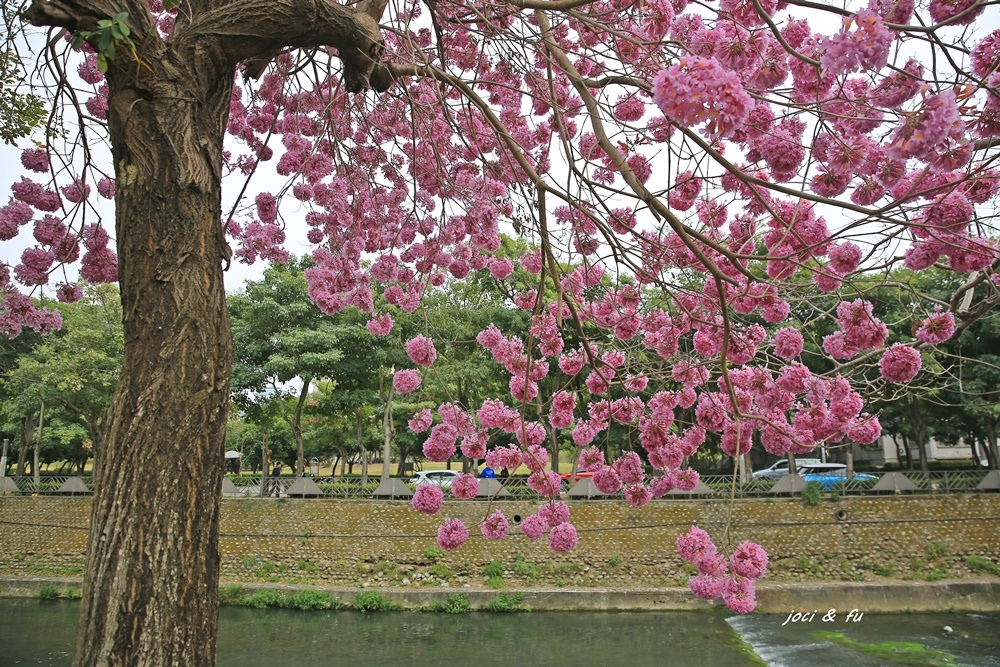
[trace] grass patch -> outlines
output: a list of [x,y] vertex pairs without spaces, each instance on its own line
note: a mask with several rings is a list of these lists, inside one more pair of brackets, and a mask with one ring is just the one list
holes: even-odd
[[523,593],[501,593],[488,603],[485,610],[496,613],[502,613],[522,611],[530,611],[527,607],[522,606],[523,598]]
[[437,561],[445,556],[445,551],[438,547],[439,546],[431,545],[426,547],[425,554],[427,558],[433,561]]
[[538,565],[532,562],[524,560],[522,557],[518,556],[513,565],[513,571],[517,576],[523,578],[530,586],[542,573],[542,568]]
[[964,561],[966,566],[973,572],[979,574],[988,574],[1000,577],[1000,567],[988,559],[976,556],[968,556]]
[[359,591],[355,596],[353,602],[353,607],[363,613],[376,612],[397,611],[402,609],[401,605],[390,600],[377,591]]
[[485,580],[485,584],[488,588],[497,589],[503,588],[505,585],[505,580],[501,577],[487,577]]
[[441,580],[446,580],[454,576],[454,571],[449,567],[443,563],[437,563],[429,569],[429,573]]
[[501,578],[504,573],[504,568],[502,564],[495,560],[493,560],[482,567],[482,574],[484,578],[496,577]]
[[335,610],[343,608],[343,603],[326,591],[303,589],[283,598],[281,604],[282,608],[306,611],[327,610]]

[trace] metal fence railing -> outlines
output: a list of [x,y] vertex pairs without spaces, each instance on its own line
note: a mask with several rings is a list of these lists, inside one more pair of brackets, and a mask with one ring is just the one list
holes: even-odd
[[[37,482],[33,476],[0,477],[0,495],[82,495],[93,492],[93,482],[90,476],[77,477],[42,475]],[[938,494],[979,492],[977,488],[989,472],[985,470],[955,470],[924,473],[920,471],[899,471],[917,488],[913,493]],[[732,495],[738,498],[773,497],[776,480],[754,479],[734,483],[732,475],[703,475],[698,489],[688,493],[676,491],[664,498],[725,497]],[[224,496],[232,498],[275,497],[288,497],[296,478],[287,477],[275,478],[257,475],[253,476],[226,476],[233,486],[224,485]],[[378,477],[369,478],[365,484],[357,477],[316,477],[307,479],[315,482],[323,498],[372,499],[380,481]],[[848,496],[878,495],[885,492],[873,489],[884,473],[861,473],[854,478],[830,485],[824,492]],[[537,498],[535,492],[528,488],[525,477],[514,477],[504,480],[504,488],[509,492],[496,500],[516,500]],[[621,498],[623,492],[619,492],[602,498]],[[564,496],[570,489],[570,484],[564,484]]]

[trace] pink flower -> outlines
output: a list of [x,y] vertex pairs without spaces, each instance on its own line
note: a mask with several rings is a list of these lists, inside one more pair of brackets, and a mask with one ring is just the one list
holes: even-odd
[[[835,74],[851,73],[859,69],[877,71],[886,65],[890,48],[895,38],[894,33],[886,27],[879,16],[867,10],[862,10],[853,17],[844,18],[841,32],[831,38],[823,40],[821,61],[821,65]],[[852,33],[852,26],[857,28]]]
[[521,530],[530,540],[537,540],[543,536],[548,527],[547,520],[538,514],[532,514],[525,518],[521,524]]
[[368,330],[372,335],[383,336],[388,335],[391,331],[394,325],[391,315],[387,314],[383,314],[372,318],[365,324]]
[[772,339],[773,346],[775,355],[786,360],[790,360],[800,355],[804,346],[803,336],[798,330],[793,327],[788,327],[777,330]]
[[579,458],[579,469],[582,471],[595,471],[604,467],[604,457],[603,452],[594,447],[589,447],[581,451]]
[[564,553],[570,551],[577,545],[578,539],[577,531],[573,525],[567,522],[564,522],[552,528],[549,537],[549,547],[555,551]]
[[727,581],[727,577],[698,575],[691,578],[688,583],[690,591],[698,597],[708,600],[713,600],[721,596],[725,587]]
[[456,448],[457,432],[455,428],[449,424],[439,424],[431,429],[431,434],[423,444],[422,450],[424,455],[431,461],[440,462],[446,461],[455,455]]
[[426,483],[418,485],[412,497],[411,504],[417,511],[428,514],[435,514],[441,509],[443,502],[443,492],[441,488],[435,484]]
[[911,347],[901,343],[896,343],[887,349],[880,360],[880,369],[882,377],[890,382],[899,383],[909,382],[917,375],[922,365],[920,353]]
[[457,519],[447,519],[439,528],[437,538],[437,542],[440,547],[446,551],[453,551],[460,547],[469,537],[469,532],[463,522]]
[[491,257],[489,260],[489,270],[492,276],[498,280],[502,280],[510,276],[513,271],[513,264],[511,260],[507,258],[501,258]]
[[393,378],[393,387],[396,392],[400,394],[407,394],[413,392],[421,386],[422,382],[419,371],[415,369],[404,369],[396,372]]
[[602,493],[610,495],[618,492],[622,485],[618,475],[612,468],[602,468],[594,473],[592,479],[595,485]]
[[273,194],[265,192],[257,194],[255,202],[259,219],[266,224],[274,223],[277,218],[277,201]]
[[112,200],[115,198],[116,186],[115,180],[110,178],[104,177],[99,180],[97,187],[99,195],[106,199]]
[[760,545],[745,540],[732,554],[730,560],[732,571],[741,576],[752,580],[761,578],[765,574],[768,564],[768,557],[766,552]]
[[878,417],[867,413],[862,413],[858,418],[852,421],[847,430],[847,437],[854,442],[861,444],[871,444],[877,441],[883,431]]
[[630,505],[637,507],[642,507],[652,498],[650,488],[642,484],[626,485],[624,494],[625,498]]
[[420,334],[405,343],[407,353],[411,360],[418,365],[428,367],[435,361],[437,354],[434,346],[433,341]]
[[457,498],[468,499],[475,498],[479,491],[479,481],[473,474],[463,473],[455,478],[452,482],[451,489],[453,495]]
[[737,579],[728,579],[723,592],[722,597],[727,607],[735,613],[742,614],[747,614],[754,610],[757,605],[754,584],[752,580],[744,578]]
[[558,474],[550,470],[545,470],[533,473],[528,477],[527,486],[540,495],[546,497],[551,497],[558,496],[561,490],[561,479]]
[[985,5],[978,0],[931,0],[928,9],[932,18],[935,23],[940,23],[948,20],[964,12],[970,8],[977,7],[967,14],[960,19],[952,22],[950,25],[969,25],[984,11]]
[[569,506],[562,502],[551,501],[539,507],[537,515],[545,520],[548,527],[554,527],[569,520],[570,514],[570,510]]
[[933,345],[937,345],[948,340],[954,334],[955,328],[955,321],[952,312],[935,312],[927,318],[916,332],[916,338],[921,341]]
[[509,527],[509,522],[501,511],[496,511],[481,523],[481,532],[486,538],[495,540],[503,538],[507,534]]
[[841,244],[831,247],[828,253],[830,259],[829,268],[836,273],[841,276],[848,274],[856,269],[860,261],[862,254],[861,249],[853,243],[846,242]]
[[692,526],[687,533],[677,537],[676,544],[680,557],[687,561],[693,563],[702,555],[708,553],[715,553],[717,549],[708,533],[702,529],[696,526]]
[[414,414],[412,418],[408,422],[408,426],[412,432],[417,433],[423,432],[430,428],[433,422],[433,417],[431,411],[428,409],[423,409]]
[[20,157],[23,166],[32,171],[40,173],[45,173],[49,171],[49,157],[47,151],[43,148],[31,148],[23,150]]
[[714,58],[682,57],[678,63],[659,72],[654,79],[653,90],[653,99],[666,116],[683,125],[693,126],[707,121],[705,130],[709,137],[729,137],[744,123],[755,103],[745,91],[736,73],[726,69]]

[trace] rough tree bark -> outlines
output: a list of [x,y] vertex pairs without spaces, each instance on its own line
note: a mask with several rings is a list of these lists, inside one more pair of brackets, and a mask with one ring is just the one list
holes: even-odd
[[344,86],[352,92],[389,83],[388,74],[378,64],[381,42],[376,21],[385,3],[353,8],[317,0],[247,0],[236,3],[208,0],[186,1],[170,39],[162,41],[143,2],[136,0],[35,0],[23,16],[34,25],[64,28],[72,32],[95,31],[98,21],[127,11],[136,51],[121,45],[109,69],[108,127],[116,177],[116,233],[125,340],[124,361],[97,469],[75,666],[144,665],[210,666],[215,664],[218,608],[220,494],[232,351],[221,264],[228,252],[221,229],[222,150],[233,79],[239,61],[268,56],[284,46],[336,46],[344,63]]

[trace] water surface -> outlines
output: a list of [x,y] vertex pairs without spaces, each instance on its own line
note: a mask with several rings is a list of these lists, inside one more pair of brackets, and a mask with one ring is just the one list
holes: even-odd
[[[218,667],[368,665],[404,665],[408,667],[443,667],[449,664],[558,666],[701,667],[744,667],[765,664],[775,667],[820,667],[908,665],[927,667],[946,655],[954,657],[937,664],[1000,667],[1000,614],[932,614],[866,615],[859,623],[807,623],[782,626],[786,616],[760,615],[727,618],[721,614],[690,612],[532,612],[508,614],[475,613],[458,615],[406,612],[365,615],[352,611],[310,612],[225,608],[221,610]],[[70,665],[79,606],[76,602],[0,599],[0,665]],[[912,642],[921,650],[914,654],[875,652],[870,646],[889,640]],[[833,638],[813,636],[818,630],[844,633]]]

